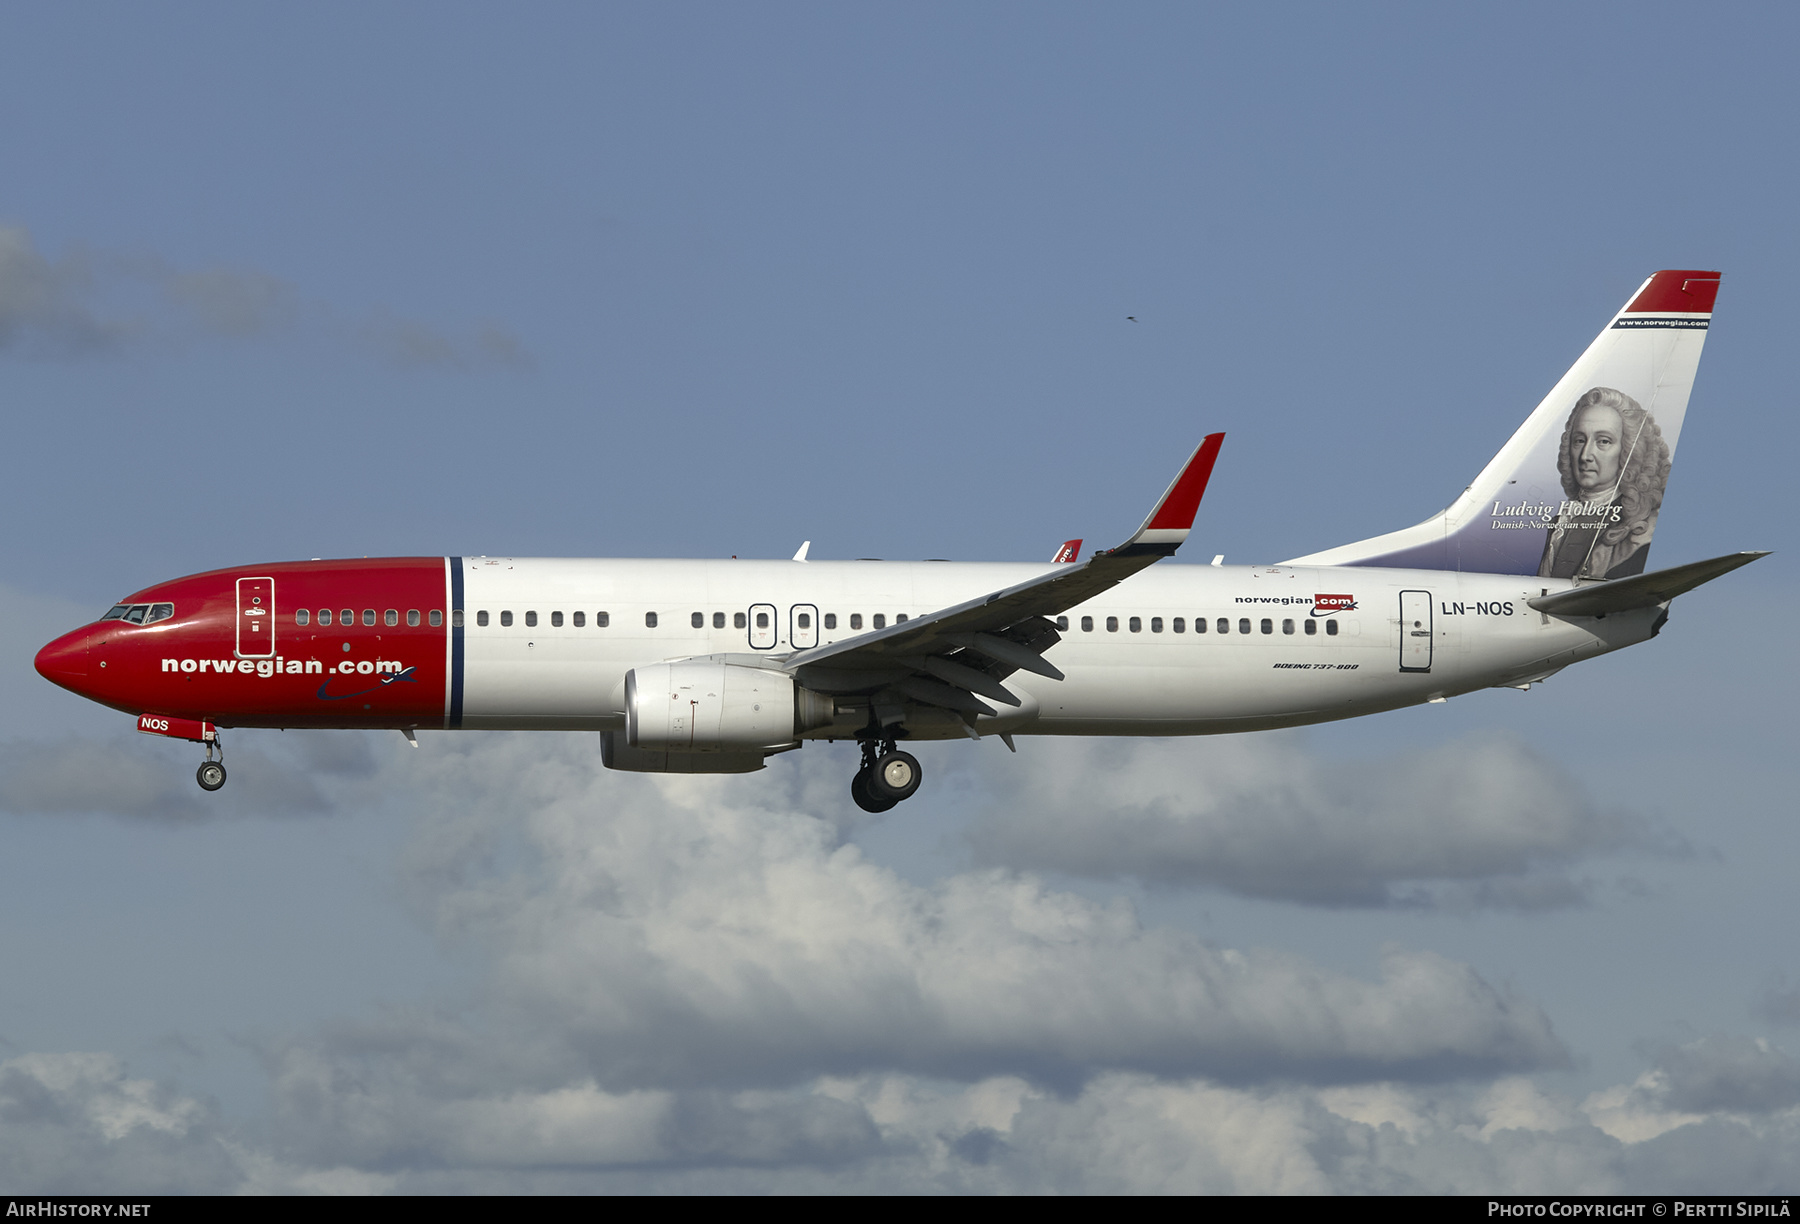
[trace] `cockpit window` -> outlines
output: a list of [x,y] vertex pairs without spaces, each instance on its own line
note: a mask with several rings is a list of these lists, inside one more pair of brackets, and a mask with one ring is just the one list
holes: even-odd
[[173,603],[148,604],[116,605],[103,615],[101,621],[114,620],[123,620],[131,624],[152,624],[174,617]]

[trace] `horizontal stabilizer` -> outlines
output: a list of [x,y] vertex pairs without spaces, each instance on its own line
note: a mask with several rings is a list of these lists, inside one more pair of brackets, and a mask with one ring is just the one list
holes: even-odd
[[1600,616],[1656,606],[1766,555],[1768,551],[1745,551],[1653,572],[1585,586],[1528,600],[1529,606],[1541,612],[1564,617],[1579,616]]

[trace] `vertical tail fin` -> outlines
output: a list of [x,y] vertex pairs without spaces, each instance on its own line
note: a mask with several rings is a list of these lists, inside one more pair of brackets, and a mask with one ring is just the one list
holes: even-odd
[[1417,526],[1294,559],[1295,564],[1382,566],[1584,578],[1619,577],[1643,571],[1719,284],[1718,272],[1666,269],[1647,280],[1476,479],[1448,509]]

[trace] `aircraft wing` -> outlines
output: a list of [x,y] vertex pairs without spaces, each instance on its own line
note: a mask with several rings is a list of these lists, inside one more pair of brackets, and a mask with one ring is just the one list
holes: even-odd
[[1765,551],[1746,551],[1643,574],[1587,585],[1526,601],[1532,609],[1558,616],[1599,616],[1651,607],[1668,601],[1711,580],[1769,554]]
[[1165,556],[1172,555],[1188,535],[1222,443],[1223,433],[1206,436],[1133,537],[1115,549],[1094,553],[1086,563],[1062,564],[1038,577],[961,604],[788,657],[783,666],[807,688],[827,693],[854,693],[891,687],[913,700],[974,714],[995,712],[980,696],[1017,706],[1020,702],[998,682],[1019,668],[1060,680],[1064,675],[1041,655],[1061,637],[1048,618],[1096,596]]

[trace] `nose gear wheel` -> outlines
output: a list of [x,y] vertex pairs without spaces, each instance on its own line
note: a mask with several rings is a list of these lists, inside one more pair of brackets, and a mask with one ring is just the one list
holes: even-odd
[[215,742],[207,742],[205,746],[206,750],[206,760],[197,768],[196,779],[201,789],[211,792],[219,790],[225,783],[227,776],[223,761],[223,753],[222,744],[216,744],[218,756],[214,758]]

